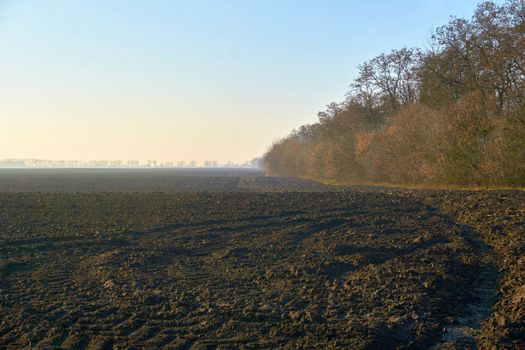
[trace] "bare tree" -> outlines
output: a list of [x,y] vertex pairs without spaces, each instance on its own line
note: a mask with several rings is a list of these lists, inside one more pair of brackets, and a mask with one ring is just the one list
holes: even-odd
[[398,50],[393,50],[388,54],[382,54],[359,66],[359,76],[351,86],[356,100],[362,103],[367,110],[373,111],[386,104],[392,112],[398,111],[401,106],[418,101],[418,90],[417,67],[419,53],[418,49],[403,48]]

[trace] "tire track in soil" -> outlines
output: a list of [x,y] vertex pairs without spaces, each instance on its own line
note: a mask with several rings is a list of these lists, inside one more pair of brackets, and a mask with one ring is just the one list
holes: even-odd
[[476,251],[482,263],[482,270],[479,275],[471,292],[472,302],[466,305],[467,312],[458,318],[456,324],[444,328],[442,337],[439,343],[437,343],[432,349],[448,349],[452,348],[469,349],[476,349],[478,340],[481,335],[481,323],[489,318],[497,299],[497,294],[499,287],[499,274],[495,259],[497,258],[490,246],[483,242],[479,233],[470,226],[462,224],[462,233]]

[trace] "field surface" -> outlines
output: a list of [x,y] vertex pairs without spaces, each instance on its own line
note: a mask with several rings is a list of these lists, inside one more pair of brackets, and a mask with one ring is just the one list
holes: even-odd
[[267,178],[255,170],[185,170],[0,170],[0,348],[85,349],[263,349],[282,348],[286,349],[497,348],[519,349],[525,347],[525,193],[513,191],[486,192],[401,190],[364,187],[338,187],[289,178]]

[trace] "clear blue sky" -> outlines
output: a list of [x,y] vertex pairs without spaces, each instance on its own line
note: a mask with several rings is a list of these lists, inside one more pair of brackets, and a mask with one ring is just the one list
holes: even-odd
[[478,1],[468,0],[331,1],[259,0],[116,1],[0,0],[0,158],[93,159],[154,159],[164,161],[193,160],[243,161],[262,154],[275,139],[285,135],[293,128],[316,120],[316,113],[331,101],[342,101],[359,63],[380,53],[405,46],[425,47],[432,28],[446,23],[450,15],[470,17]]

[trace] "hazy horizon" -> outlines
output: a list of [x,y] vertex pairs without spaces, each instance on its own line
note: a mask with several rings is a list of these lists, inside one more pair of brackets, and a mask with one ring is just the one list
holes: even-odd
[[108,2],[0,1],[0,42],[4,50],[0,58],[0,73],[3,85],[0,95],[0,159],[92,160],[96,159],[145,161],[152,159],[163,162],[216,160],[221,163],[232,162],[241,163],[262,155],[272,142],[285,135],[296,126],[315,121],[317,112],[335,98],[343,99],[360,63],[380,53],[404,46],[425,47],[431,28],[446,23],[450,15],[470,16],[478,1],[433,0],[424,3],[409,0],[397,2],[371,1],[286,2],[200,1]]
[[194,160],[188,161],[163,162],[155,160],[140,161],[134,160],[112,160],[108,159],[90,160],[58,160],[36,159],[0,159],[0,169],[29,169],[33,168],[40,169],[75,169],[133,169],[143,169],[162,168],[164,169],[177,168],[246,168],[261,169],[262,163],[260,158],[255,158],[251,160],[243,162],[220,162],[213,160],[207,160],[200,162]]

